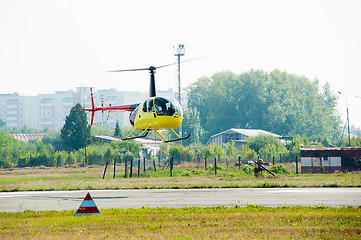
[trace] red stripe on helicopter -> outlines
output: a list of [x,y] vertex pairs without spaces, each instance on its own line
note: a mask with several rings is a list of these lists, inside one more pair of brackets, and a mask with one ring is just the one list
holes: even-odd
[[92,109],[88,108],[80,109],[73,109],[71,110],[87,111],[91,112],[100,111],[132,111],[140,104],[131,104],[127,105],[112,106],[104,107],[100,107]]
[[97,111],[132,111],[136,108],[137,104],[130,104],[128,105],[111,106],[105,107],[101,107],[94,109]]

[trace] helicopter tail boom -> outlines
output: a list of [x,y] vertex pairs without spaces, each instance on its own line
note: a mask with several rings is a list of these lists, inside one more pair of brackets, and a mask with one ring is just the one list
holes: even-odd
[[94,100],[94,98],[92,88],[90,88],[91,100],[91,108],[75,109],[72,110],[83,111],[91,112],[91,116],[90,127],[94,124],[94,120],[95,112],[98,111],[127,111],[131,112],[140,104],[130,104],[126,105],[112,106],[110,105],[106,107],[95,107]]

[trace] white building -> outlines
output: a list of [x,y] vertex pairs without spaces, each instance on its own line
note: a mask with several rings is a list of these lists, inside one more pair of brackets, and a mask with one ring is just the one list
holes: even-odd
[[76,104],[74,97],[74,91],[56,91],[55,94],[39,94],[37,98],[38,102],[38,129],[50,128],[53,129],[59,129],[63,127],[66,117],[70,112],[71,108]]
[[0,119],[7,123],[7,126],[11,128],[20,128],[26,125],[32,128],[38,128],[37,123],[37,114],[38,116],[37,107],[37,96],[20,96],[16,93],[11,94],[0,94]]

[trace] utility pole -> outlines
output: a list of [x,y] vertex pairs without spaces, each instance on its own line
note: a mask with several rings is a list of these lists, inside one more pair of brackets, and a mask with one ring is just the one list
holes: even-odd
[[349,147],[351,147],[350,136],[350,132],[349,119],[349,115],[348,104],[347,97],[339,91],[338,92],[339,94],[345,97],[346,103],[347,117],[348,133]]
[[[185,51],[184,44],[178,44],[178,47],[173,46],[174,56],[177,56],[178,67],[177,72],[177,99],[180,105],[181,103],[181,88],[180,71],[180,57],[185,55]],[[178,128],[179,132],[179,136],[182,137],[182,126],[181,126]]]

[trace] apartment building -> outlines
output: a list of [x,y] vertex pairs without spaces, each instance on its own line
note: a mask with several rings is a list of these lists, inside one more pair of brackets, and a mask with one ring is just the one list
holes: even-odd
[[55,94],[40,94],[37,96],[38,114],[38,129],[50,128],[53,129],[59,129],[63,127],[66,117],[70,112],[71,108],[75,105],[74,97],[75,93],[71,91],[56,91]]
[[7,123],[7,126],[11,128],[20,128],[26,125],[32,128],[38,128],[37,123],[37,117],[38,113],[37,108],[37,96],[20,96],[17,92],[12,94],[0,94],[0,119]]

